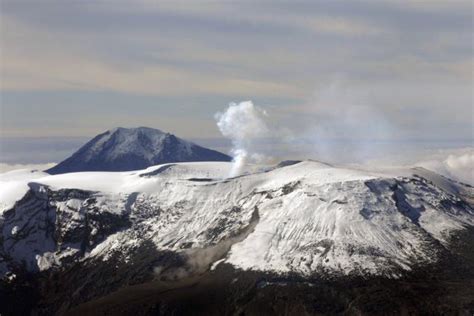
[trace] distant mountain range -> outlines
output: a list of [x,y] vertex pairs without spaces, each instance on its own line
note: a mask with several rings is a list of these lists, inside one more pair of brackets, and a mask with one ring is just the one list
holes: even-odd
[[154,165],[174,162],[219,161],[232,161],[231,157],[220,152],[202,147],[190,142],[177,137],[175,135],[156,129],[144,127],[132,128],[123,128],[119,127],[96,136],[82,147],[70,157],[52,168],[45,171],[51,174],[59,174],[72,172],[89,171],[127,171],[143,169]]

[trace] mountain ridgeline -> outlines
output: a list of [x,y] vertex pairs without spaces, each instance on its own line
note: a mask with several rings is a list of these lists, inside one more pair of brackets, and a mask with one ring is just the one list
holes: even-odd
[[0,191],[0,246],[0,303],[0,315],[339,315],[474,315],[474,188],[448,179],[422,168],[373,171],[336,167],[314,161],[293,161],[248,172],[241,177],[227,178],[234,164],[227,162],[174,163],[155,166],[142,171],[87,173],[52,175],[24,170],[4,174]]
[[162,132],[161,130],[144,127],[137,128],[117,128],[98,135],[88,142],[70,157],[62,162],[46,171],[51,174],[60,174],[72,172],[91,171],[127,171],[143,169],[154,165],[174,162],[219,161],[232,161],[231,157],[220,152],[202,147],[190,142],[177,137],[173,134]]

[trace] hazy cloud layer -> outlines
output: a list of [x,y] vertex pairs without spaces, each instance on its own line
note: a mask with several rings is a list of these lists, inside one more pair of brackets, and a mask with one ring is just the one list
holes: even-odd
[[8,171],[24,169],[31,170],[36,170],[43,171],[47,169],[52,168],[56,163],[36,164],[12,164],[0,163],[0,173],[8,172]]
[[281,2],[255,1],[224,2],[162,1],[23,1],[3,0],[0,5],[1,83],[0,134],[4,136],[92,136],[112,127],[148,125],[170,131],[184,137],[218,137],[219,133],[212,115],[229,103],[250,99],[270,112],[274,121],[294,131],[304,130],[303,137],[324,147],[324,139],[350,136],[355,139],[380,138],[405,140],[422,139],[473,139],[473,100],[472,1],[285,1]]

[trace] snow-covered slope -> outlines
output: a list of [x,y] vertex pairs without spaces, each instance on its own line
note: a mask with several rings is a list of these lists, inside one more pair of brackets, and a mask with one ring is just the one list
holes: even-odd
[[9,209],[14,206],[15,202],[21,197],[25,195],[29,189],[28,184],[31,181],[35,179],[44,177],[49,174],[35,170],[20,169],[7,172],[0,174],[0,215],[3,210]]
[[46,270],[79,262],[134,262],[143,256],[143,245],[151,246],[158,253],[172,253],[181,259],[172,261],[152,257],[156,275],[178,276],[226,263],[238,269],[264,271],[280,274],[294,273],[305,276],[362,275],[383,275],[395,277],[417,265],[437,262],[441,253],[448,251],[451,236],[474,224],[474,211],[471,204],[472,188],[455,183],[425,170],[419,169],[378,172],[340,168],[312,161],[306,161],[259,170],[255,167],[247,175],[226,179],[232,163],[220,162],[178,163],[155,166],[141,171],[112,173],[102,172],[86,172],[33,178],[8,176],[0,176],[2,204],[0,223],[0,269],[3,274],[23,266],[30,271]]
[[58,174],[71,172],[88,171],[126,171],[143,169],[147,167],[159,164],[174,162],[201,161],[230,161],[231,157],[216,151],[205,148],[179,138],[171,134],[162,132],[161,130],[144,127],[137,128],[117,128],[98,135],[82,147],[70,157],[47,171],[49,174]]

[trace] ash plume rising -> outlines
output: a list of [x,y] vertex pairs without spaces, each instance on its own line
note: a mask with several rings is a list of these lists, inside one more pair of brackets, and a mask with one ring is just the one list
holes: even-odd
[[231,153],[234,163],[229,176],[234,177],[240,175],[243,167],[247,161],[257,159],[262,156],[253,151],[252,147],[256,139],[267,135],[269,130],[265,121],[267,114],[264,110],[254,105],[252,101],[245,101],[238,103],[230,103],[228,108],[223,112],[219,112],[215,114],[217,125],[222,135],[232,141],[232,148]]

